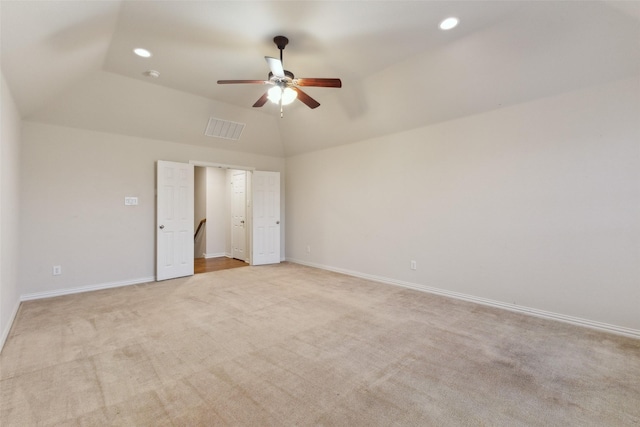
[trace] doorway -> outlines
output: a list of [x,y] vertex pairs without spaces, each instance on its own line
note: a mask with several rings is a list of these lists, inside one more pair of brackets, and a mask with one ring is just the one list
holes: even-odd
[[236,169],[227,169],[219,167],[196,166],[194,173],[194,229],[198,231],[194,235],[194,273],[207,272],[248,265],[248,255],[247,226],[248,222],[247,215],[247,171]]
[[[194,274],[194,259],[201,254],[200,258],[233,258],[232,202],[233,198],[233,170],[244,171],[245,187],[245,213],[238,215],[238,223],[243,224],[241,219],[244,214],[244,249],[236,244],[236,253],[244,252],[244,262],[254,265],[272,264],[281,262],[280,240],[281,236],[280,205],[280,172],[257,171],[253,169],[195,161],[184,163],[157,160],[156,169],[156,281],[165,280]],[[199,172],[199,206],[205,206],[203,216],[201,207],[196,210],[195,203],[196,192],[195,167],[204,167],[205,172]],[[195,222],[206,224],[202,235],[197,235]],[[195,247],[199,242],[201,250],[194,254]],[[180,227],[175,227],[178,218]],[[185,267],[177,271],[176,266]]]

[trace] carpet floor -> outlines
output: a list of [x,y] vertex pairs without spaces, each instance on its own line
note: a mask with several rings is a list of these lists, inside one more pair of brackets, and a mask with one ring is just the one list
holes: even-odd
[[174,425],[179,426],[241,425],[252,426],[450,426],[609,426],[640,425],[640,340],[634,339],[288,263],[278,265],[233,269],[166,281],[26,302],[22,304],[0,359],[0,426]]

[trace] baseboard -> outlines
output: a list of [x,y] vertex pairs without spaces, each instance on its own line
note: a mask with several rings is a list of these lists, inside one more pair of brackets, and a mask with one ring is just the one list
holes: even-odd
[[298,264],[330,271],[383,283],[449,297],[507,310],[553,320],[561,321],[567,323],[640,339],[640,330],[614,325],[547,311],[537,309],[503,302],[427,286],[358,272],[309,262],[292,258],[287,258],[287,261]]
[[230,255],[223,252],[224,253],[218,253],[210,254],[204,253],[204,258],[214,258],[225,257],[230,257]]
[[9,320],[2,333],[0,337],[0,354],[8,337],[12,327],[14,321],[17,315],[21,300],[17,300],[15,305],[9,318]]
[[100,290],[112,288],[132,285],[152,282],[156,280],[154,276],[142,278],[115,282],[111,282],[99,284],[84,286],[73,288],[60,289],[51,291],[39,292],[21,295],[20,301],[25,301],[41,299],[79,293]]

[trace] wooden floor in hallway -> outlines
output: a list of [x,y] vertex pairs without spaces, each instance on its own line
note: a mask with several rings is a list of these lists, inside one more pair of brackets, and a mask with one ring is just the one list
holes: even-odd
[[237,259],[225,257],[219,257],[215,258],[194,258],[194,274],[204,273],[240,267],[249,266],[249,264],[243,261]]

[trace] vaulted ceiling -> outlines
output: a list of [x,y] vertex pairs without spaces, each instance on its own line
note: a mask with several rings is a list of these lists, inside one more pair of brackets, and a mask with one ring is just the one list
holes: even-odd
[[[277,156],[291,155],[342,144],[474,114],[617,79],[640,74],[640,2],[583,1],[257,1],[24,1],[1,1],[2,71],[24,119],[93,130]],[[266,91],[262,85],[216,85],[218,79],[267,79],[268,68],[263,56],[279,57],[272,38],[283,34],[291,40],[284,52],[284,66],[298,77],[341,77],[342,89],[304,88],[322,105],[313,111],[300,102],[285,107],[283,119],[278,107],[269,103],[260,109],[250,107]],[[209,116],[247,124],[238,142],[203,135]],[[460,25],[451,31],[441,31],[437,24],[449,15],[459,17]],[[150,50],[154,56],[144,59],[132,54],[136,46]],[[143,74],[156,69],[161,75],[154,79]]]

